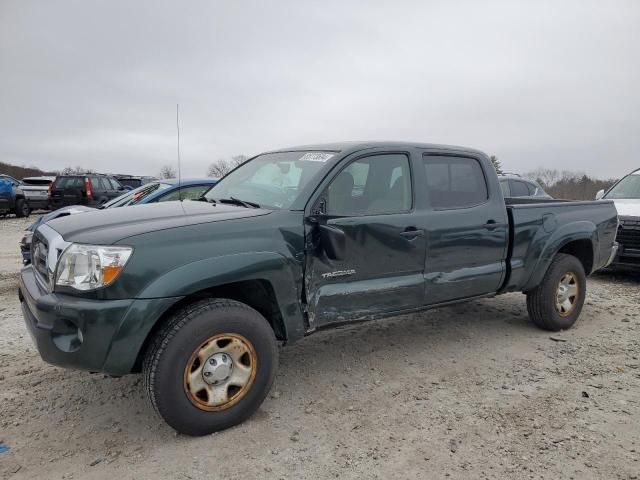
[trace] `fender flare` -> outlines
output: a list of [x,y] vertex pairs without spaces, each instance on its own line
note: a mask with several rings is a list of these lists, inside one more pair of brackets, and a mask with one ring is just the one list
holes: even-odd
[[[555,255],[565,246],[570,243],[579,240],[589,240],[592,246],[593,255],[596,256],[597,230],[596,226],[593,222],[585,220],[566,224],[558,228],[553,232],[544,245],[541,252],[536,261],[528,280],[523,287],[523,291],[527,291],[536,287],[542,280]],[[534,263],[534,256],[529,262]],[[594,257],[593,264],[596,264]],[[585,272],[588,275],[592,272]]]
[[187,264],[167,272],[146,286],[136,299],[133,305],[120,323],[111,342],[103,370],[123,374],[131,371],[151,331],[160,319],[176,304],[186,297],[211,288],[245,280],[263,280],[269,282],[272,286],[283,321],[287,342],[292,342],[305,335],[304,318],[300,302],[300,291],[302,278],[296,278],[296,265],[279,253],[269,252],[253,252],[208,258]]

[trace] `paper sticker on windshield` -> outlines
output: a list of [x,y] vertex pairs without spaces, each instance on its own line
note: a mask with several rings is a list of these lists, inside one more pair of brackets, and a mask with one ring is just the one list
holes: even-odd
[[307,153],[298,160],[302,161],[321,162],[325,162],[330,159],[333,155],[332,153],[320,152],[310,152],[312,153]]

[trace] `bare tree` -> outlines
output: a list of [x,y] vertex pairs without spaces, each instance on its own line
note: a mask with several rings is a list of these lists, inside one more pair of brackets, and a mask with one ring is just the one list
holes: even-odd
[[68,166],[63,169],[60,173],[62,175],[75,175],[89,173],[94,173],[94,171],[90,169],[86,169],[80,166],[72,167]]
[[547,188],[555,184],[560,178],[560,171],[553,169],[548,169],[540,167],[532,171],[525,173],[524,176],[533,180],[537,181],[543,188]]
[[170,165],[163,165],[158,175],[160,179],[164,179],[175,178],[178,176],[174,167]]
[[220,178],[224,177],[228,173],[236,167],[243,163],[247,161],[248,157],[245,155],[236,155],[228,159],[219,159],[210,165],[207,170],[207,176],[211,177]]

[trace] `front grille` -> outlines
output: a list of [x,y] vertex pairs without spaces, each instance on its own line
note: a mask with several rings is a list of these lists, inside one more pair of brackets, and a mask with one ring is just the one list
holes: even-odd
[[47,284],[49,283],[49,278],[47,262],[48,254],[48,245],[45,239],[39,235],[33,235],[31,250],[32,262],[35,269],[42,277]]
[[627,219],[621,218],[617,236],[617,240],[620,245],[620,252],[618,261],[625,263],[629,263],[640,264],[640,219]]

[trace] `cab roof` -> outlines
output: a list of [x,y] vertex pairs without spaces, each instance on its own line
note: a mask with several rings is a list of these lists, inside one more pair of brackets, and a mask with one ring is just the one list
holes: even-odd
[[297,151],[325,151],[342,153],[346,154],[355,152],[361,150],[375,148],[428,149],[454,151],[485,155],[484,152],[466,147],[440,144],[416,142],[404,141],[345,141],[343,142],[337,142],[305,145],[276,149],[263,153],[273,153]]

